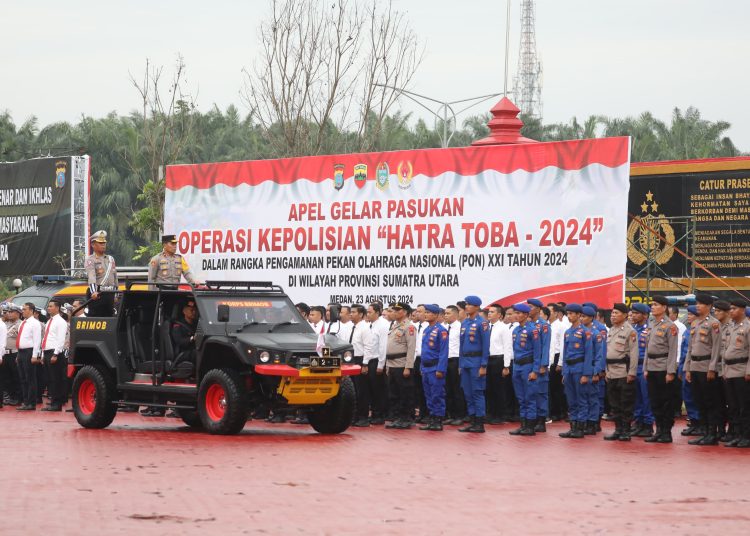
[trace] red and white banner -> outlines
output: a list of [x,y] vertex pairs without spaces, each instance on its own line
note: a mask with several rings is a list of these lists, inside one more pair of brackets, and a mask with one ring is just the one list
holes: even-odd
[[495,301],[507,305],[533,296],[548,301],[594,301],[605,307],[623,299],[629,172],[629,138],[602,139],[520,145],[402,151],[209,164],[168,166],[166,175],[165,232],[177,234],[179,251],[186,256],[199,280],[269,280],[282,285],[293,299],[311,304],[340,303],[368,303],[374,300],[448,304],[475,293],[487,304]]

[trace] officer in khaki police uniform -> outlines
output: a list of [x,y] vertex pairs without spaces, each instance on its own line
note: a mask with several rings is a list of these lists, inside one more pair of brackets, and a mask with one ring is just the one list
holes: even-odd
[[750,322],[745,316],[746,301],[742,299],[736,299],[731,301],[730,313],[731,321],[726,333],[726,347],[724,352],[722,373],[726,384],[727,400],[729,408],[730,439],[724,446],[732,447],[750,448],[750,380],[750,356]]
[[414,399],[414,378],[412,374],[415,362],[416,330],[408,319],[409,309],[407,304],[395,303],[390,305],[395,317],[388,333],[386,355],[386,373],[388,377],[389,404],[396,417],[395,421],[387,425],[386,428],[395,429],[408,429],[413,425]]
[[115,262],[112,256],[106,254],[107,235],[106,231],[101,230],[91,235],[91,242],[94,253],[88,256],[84,263],[84,267],[88,282],[87,297],[90,301],[88,305],[88,317],[108,317],[114,315],[114,294],[118,288],[118,280]]
[[195,279],[186,260],[180,254],[176,253],[177,243],[176,235],[162,235],[163,251],[152,258],[149,263],[148,279],[148,283],[179,284],[182,276],[184,276],[186,281],[193,285],[199,284]]
[[617,440],[624,441],[630,441],[632,432],[631,423],[633,416],[636,394],[636,378],[639,356],[638,334],[627,321],[628,307],[622,303],[615,303],[611,314],[612,326],[608,333],[606,348],[606,379],[608,400],[615,423],[615,429],[613,433],[603,437],[609,441]]

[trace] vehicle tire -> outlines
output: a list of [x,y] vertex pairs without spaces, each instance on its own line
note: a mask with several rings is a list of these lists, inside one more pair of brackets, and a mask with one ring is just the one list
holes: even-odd
[[237,371],[230,369],[212,369],[205,374],[200,384],[198,400],[198,413],[204,429],[211,434],[229,435],[239,433],[244,427],[247,420],[248,406],[246,389]]
[[86,365],[75,376],[72,389],[72,403],[75,417],[79,424],[85,428],[100,429],[109,426],[115,418],[117,411],[117,406],[114,402],[116,391],[115,382],[110,371],[99,365]]
[[200,416],[196,410],[182,409],[175,409],[177,413],[186,425],[192,428],[203,428],[202,422]]
[[351,424],[355,412],[356,400],[354,385],[352,381],[348,376],[341,379],[339,394],[323,406],[310,413],[309,420],[312,427],[318,432],[324,434],[338,434],[344,432]]

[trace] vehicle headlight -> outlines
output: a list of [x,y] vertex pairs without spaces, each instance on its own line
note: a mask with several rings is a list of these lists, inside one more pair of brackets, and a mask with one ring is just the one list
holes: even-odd
[[260,352],[259,357],[260,362],[264,363],[268,363],[270,360],[271,356],[269,352],[267,351],[264,351]]
[[349,363],[347,362],[351,362],[353,358],[353,356],[352,352],[347,350],[347,351],[344,352],[343,357],[343,361]]

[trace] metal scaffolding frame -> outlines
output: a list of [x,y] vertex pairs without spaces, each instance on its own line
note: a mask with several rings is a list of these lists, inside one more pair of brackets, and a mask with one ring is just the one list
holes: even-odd
[[[642,240],[628,240],[628,247],[635,247],[646,256],[646,261],[643,267],[633,276],[626,276],[626,281],[632,285],[646,300],[650,300],[652,282],[656,279],[666,280],[679,287],[685,286],[677,282],[663,270],[657,261],[657,257],[661,250],[658,246],[666,240],[656,232],[644,226],[641,231],[646,233],[645,246]],[[691,216],[665,217],[658,217],[658,222],[665,222],[674,228],[676,226],[684,228],[684,232],[674,238],[671,246],[681,248],[687,255],[686,262],[690,280],[689,293],[695,293],[695,264],[694,260],[696,227],[695,217]],[[640,288],[636,283],[635,279],[645,279],[645,289]]]
[[72,257],[70,267],[67,271],[72,275],[83,275],[84,262],[88,252],[89,222],[89,176],[90,156],[72,156],[72,176],[73,180],[72,187]]
[[537,54],[535,31],[535,9],[534,0],[521,0],[521,30],[517,72],[514,81],[514,88],[513,93],[515,102],[521,113],[542,120],[542,101],[541,97],[542,85],[542,66]]

